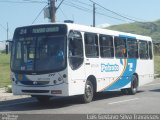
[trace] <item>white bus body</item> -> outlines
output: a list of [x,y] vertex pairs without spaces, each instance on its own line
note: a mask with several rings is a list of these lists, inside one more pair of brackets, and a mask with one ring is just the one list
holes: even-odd
[[[92,99],[94,91],[95,92],[122,90],[123,93],[127,91],[134,95],[138,87],[151,82],[154,80],[154,70],[152,40],[150,37],[115,31],[104,29],[97,28],[74,24],[48,24],[46,28],[46,24],[44,25],[36,25],[18,28],[14,35],[13,40],[13,45],[11,61],[11,77],[13,88],[13,94],[16,95],[48,96],[64,96],[83,95],[84,101],[89,103]],[[51,44],[57,44],[57,46],[59,41],[62,41],[59,44],[64,44],[63,58],[53,58],[59,62],[54,62],[54,60],[50,58],[47,61],[46,55],[51,54],[47,51],[51,51],[50,47],[51,48],[56,47]],[[58,29],[58,27],[51,28],[56,25],[66,26]],[[111,44],[106,43],[105,40],[107,39],[111,40]],[[78,42],[79,46],[75,45],[78,40],[83,42]],[[72,55],[71,51],[73,48],[75,53]],[[53,39],[57,42],[52,43],[51,39]],[[118,43],[115,42],[121,39],[122,41]],[[110,55],[105,51],[110,50]],[[66,29],[66,32],[62,30],[62,32],[61,28]],[[109,45],[103,46],[103,43]],[[88,94],[88,96],[86,95],[84,99],[84,94]],[[65,42],[61,40],[65,38]],[[134,78],[136,82],[132,82]],[[87,81],[91,81],[87,85]],[[58,66],[62,67],[59,70]],[[52,70],[55,66],[57,68]],[[133,52],[134,54],[128,55]],[[61,33],[64,33],[62,37]],[[44,36],[39,38],[38,36]],[[31,42],[35,40],[37,42]],[[19,49],[21,52],[18,53]],[[53,60],[51,63],[50,59]],[[136,48],[138,50],[133,50]],[[52,32],[54,33],[52,36]],[[36,46],[32,46],[35,44]],[[82,49],[81,51],[80,46]]]

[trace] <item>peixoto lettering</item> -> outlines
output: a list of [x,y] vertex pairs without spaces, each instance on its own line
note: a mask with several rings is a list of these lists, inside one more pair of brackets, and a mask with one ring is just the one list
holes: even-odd
[[109,63],[105,64],[101,64],[101,72],[112,72],[119,71],[119,65],[115,64],[112,64]]

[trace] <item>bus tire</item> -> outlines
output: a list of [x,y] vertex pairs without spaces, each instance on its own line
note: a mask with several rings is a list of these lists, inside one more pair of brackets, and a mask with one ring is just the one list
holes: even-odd
[[131,82],[131,86],[132,87],[128,88],[128,94],[133,95],[135,95],[137,93],[138,89],[138,79],[136,75],[133,75],[132,78]]
[[82,102],[84,103],[88,103],[92,101],[94,94],[94,90],[92,82],[89,80],[87,80],[85,86],[85,91],[83,95],[82,96]]

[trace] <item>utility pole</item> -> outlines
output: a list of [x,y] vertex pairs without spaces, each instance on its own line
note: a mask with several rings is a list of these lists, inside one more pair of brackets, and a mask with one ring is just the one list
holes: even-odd
[[56,0],[49,0],[49,2],[50,8],[49,6],[50,10],[49,9],[50,13],[50,18],[52,23],[53,21],[53,24],[56,20],[55,21],[56,17],[55,19],[56,14],[55,16],[56,12],[56,9],[57,11],[55,4]]
[[95,27],[95,16],[96,12],[95,3],[93,3],[93,27]]
[[6,28],[2,25],[0,23],[0,27],[4,29],[5,30],[7,34],[6,33],[7,37],[7,41],[9,38],[9,32],[8,21],[7,24],[7,28]]
[[9,31],[8,22],[7,23],[7,30],[6,28],[7,34],[7,40],[9,40],[8,36],[10,35],[8,35]]
[[54,22],[52,23],[56,22],[56,12],[61,5],[64,1],[65,0],[62,0],[58,6],[57,8],[55,2],[57,2],[57,0],[48,0],[49,4],[49,8],[50,18],[51,22]]
[[8,23],[7,21],[7,30],[6,28],[7,35],[6,46],[5,44],[6,48],[6,54],[8,54],[9,50],[9,43],[7,43],[9,40],[9,36],[8,38],[9,34],[9,30]]
[[[8,21],[7,24],[7,28],[3,27],[4,26],[0,24],[0,28],[1,26],[7,33],[7,39],[5,43],[6,49],[6,54],[8,54],[9,49],[9,45],[7,43],[9,39],[9,32]],[[0,41],[0,42],[4,42],[5,41]]]

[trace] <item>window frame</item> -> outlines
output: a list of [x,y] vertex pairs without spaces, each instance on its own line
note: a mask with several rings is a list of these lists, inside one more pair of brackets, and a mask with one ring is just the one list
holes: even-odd
[[[114,47],[115,47],[115,58],[126,59],[127,58],[127,46],[126,45],[127,38],[123,37],[116,36],[114,37]],[[124,48],[121,50],[122,53],[121,54],[122,54],[121,56],[117,56],[117,50],[118,49],[116,45],[117,43],[116,42],[118,40],[118,43],[120,40],[123,40],[124,41],[124,44],[123,44],[124,45]],[[125,52],[124,54],[123,52]],[[122,55],[123,55],[123,56]],[[124,56],[125,55],[125,56]]]
[[[84,33],[84,47],[85,47],[85,56],[86,56],[86,58],[99,58],[99,55],[100,53],[99,53],[99,40],[98,40],[98,34],[97,33],[90,33],[90,32],[86,32]],[[94,36],[95,40],[94,43],[96,44],[96,46],[94,45],[94,46],[91,46],[92,44],[86,44],[87,38],[87,37],[92,35],[92,38]],[[89,47],[87,45],[90,45],[90,47],[93,47],[92,49],[95,49],[95,53],[96,55],[88,55],[87,52],[88,49],[87,48]],[[91,50],[92,52],[94,52],[93,50]],[[88,53],[91,51],[88,52]],[[94,47],[96,47],[94,48]],[[93,41],[92,42],[93,42]]]
[[[138,40],[134,38],[127,38],[126,44],[127,48],[127,58],[130,59],[138,59],[139,57],[138,44]],[[129,47],[130,47],[128,43],[129,41],[132,42],[133,40],[134,44],[134,49],[133,48],[134,53],[138,54],[137,55],[132,57],[133,56],[129,56],[130,52],[129,54],[130,50]],[[135,47],[136,47],[138,48],[135,49]],[[136,45],[136,46],[135,46],[135,45]]]
[[[115,53],[114,49],[115,51],[114,46],[114,41],[113,36],[109,35],[100,34],[99,37],[99,47],[100,51],[99,49],[100,53],[100,57],[103,58],[114,58],[114,53]],[[110,49],[110,56],[105,56],[104,54],[104,50],[103,52],[104,48],[102,51],[102,47],[108,47],[106,48]],[[104,46],[106,45],[102,46],[102,41],[103,41],[102,37],[106,37],[106,41],[110,41],[108,43],[110,42],[111,45],[109,46]]]
[[152,60],[153,58],[153,43],[150,41],[148,41],[148,51],[149,59]]
[[[149,48],[148,48],[148,42],[146,40],[140,40],[138,41],[138,52],[139,52],[139,57],[141,60],[148,60],[149,59],[149,51],[148,50]],[[142,49],[140,45],[141,45],[141,43],[146,43],[146,46],[147,48],[145,48],[145,51],[144,48]],[[141,56],[141,51],[140,50],[143,50],[144,52],[142,55],[144,55],[144,56]],[[144,54],[146,50],[147,53],[146,54]],[[147,55],[147,56],[146,56]],[[146,56],[146,57],[145,57]]]

